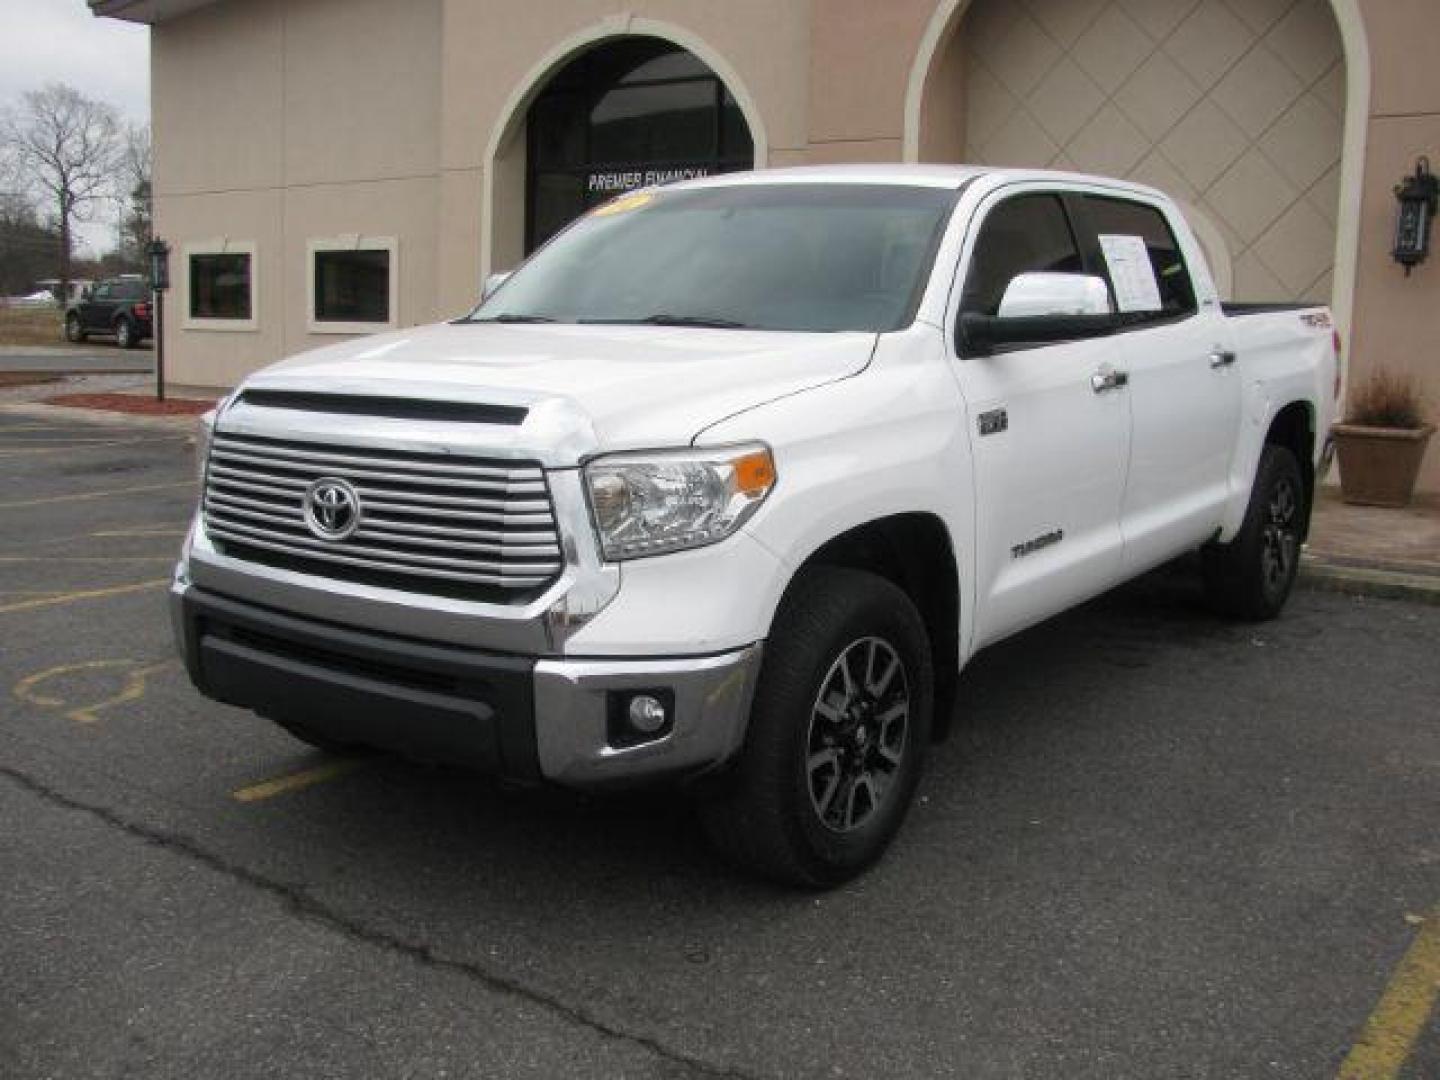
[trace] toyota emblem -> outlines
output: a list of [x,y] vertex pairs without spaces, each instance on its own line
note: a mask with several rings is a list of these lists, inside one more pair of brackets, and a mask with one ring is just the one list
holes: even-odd
[[317,480],[310,485],[304,496],[304,515],[307,526],[313,534],[323,540],[340,541],[349,538],[360,524],[361,508],[357,492],[349,482],[338,478],[326,477]]

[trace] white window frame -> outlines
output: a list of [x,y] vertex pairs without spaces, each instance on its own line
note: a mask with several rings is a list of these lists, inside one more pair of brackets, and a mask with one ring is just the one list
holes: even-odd
[[[257,243],[250,241],[234,240],[226,237],[185,243],[182,250],[183,266],[179,277],[183,284],[181,327],[186,330],[233,332],[256,332],[259,327],[260,268]],[[244,254],[250,257],[250,317],[246,319],[191,317],[191,257],[195,256]]]
[[[306,313],[308,334],[363,335],[397,329],[400,325],[399,301],[400,257],[398,237],[389,236],[370,236],[354,234],[324,238],[312,238],[307,241],[306,268]],[[321,320],[316,318],[316,266],[318,253],[335,251],[386,251],[389,257],[388,304],[388,321],[349,321]]]

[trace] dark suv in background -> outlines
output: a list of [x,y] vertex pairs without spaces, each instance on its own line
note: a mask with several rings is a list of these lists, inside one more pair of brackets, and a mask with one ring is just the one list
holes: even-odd
[[83,342],[91,335],[113,335],[121,348],[133,348],[152,336],[152,313],[150,291],[144,279],[137,277],[123,277],[99,282],[90,288],[81,299],[69,305],[65,315],[65,336],[71,342]]

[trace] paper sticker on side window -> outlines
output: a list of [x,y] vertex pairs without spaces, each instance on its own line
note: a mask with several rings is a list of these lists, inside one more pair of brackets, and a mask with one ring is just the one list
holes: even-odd
[[1156,275],[1143,237],[1132,235],[1101,234],[1098,238],[1108,266],[1115,293],[1116,304],[1120,313],[1163,311],[1163,303]]

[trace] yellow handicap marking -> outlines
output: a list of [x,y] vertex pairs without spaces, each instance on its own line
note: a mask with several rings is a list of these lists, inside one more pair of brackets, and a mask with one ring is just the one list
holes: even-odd
[[[30,675],[15,685],[13,693],[17,699],[44,708],[66,709],[65,717],[78,723],[91,724],[97,721],[99,712],[141,699],[146,691],[146,680],[152,675],[179,664],[178,659],[147,662],[128,659],[107,659],[61,665]],[[70,675],[95,671],[113,672],[121,677],[117,691],[99,701],[78,704],[47,689],[46,685]]]
[[1418,920],[1420,929],[1410,947],[1395,970],[1380,1001],[1367,1022],[1356,1044],[1341,1066],[1337,1080],[1393,1080],[1400,1075],[1440,995],[1440,904],[1428,915]]
[[312,768],[288,774],[241,788],[232,793],[232,798],[243,803],[257,802],[279,795],[307,788],[352,772],[366,764],[369,758],[338,758]]

